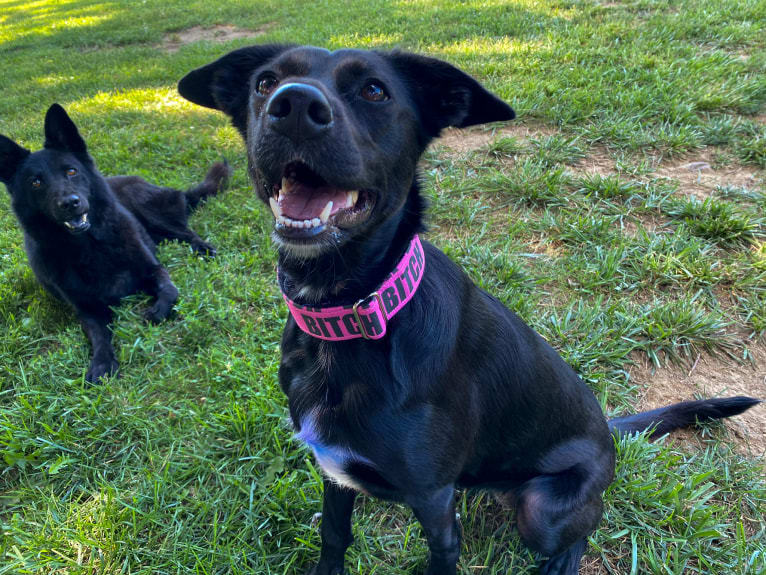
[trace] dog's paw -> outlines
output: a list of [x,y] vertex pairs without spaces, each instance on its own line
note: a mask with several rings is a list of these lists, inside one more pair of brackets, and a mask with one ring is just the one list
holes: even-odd
[[90,365],[89,369],[85,376],[85,381],[91,384],[95,384],[99,382],[100,378],[114,375],[118,372],[119,364],[114,357],[101,360],[93,360]]
[[329,566],[324,566],[320,563],[315,566],[304,575],[345,575],[345,571],[343,565]]
[[144,316],[145,320],[153,324],[157,324],[168,318],[172,312],[172,307],[168,307],[160,304],[160,302],[157,302],[145,312]]
[[205,256],[210,257],[215,257],[217,253],[216,248],[209,243],[202,241],[192,243],[192,248],[195,253]]

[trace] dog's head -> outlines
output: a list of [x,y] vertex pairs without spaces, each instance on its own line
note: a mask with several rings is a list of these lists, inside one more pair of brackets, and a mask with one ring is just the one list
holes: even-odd
[[179,93],[189,101],[225,112],[246,141],[250,172],[260,198],[271,206],[275,219],[275,239],[286,251],[307,259],[336,249],[357,237],[369,235],[401,212],[415,178],[418,159],[430,141],[446,126],[462,127],[514,118],[514,111],[468,75],[440,60],[402,52],[383,53],[354,50],[328,51],[322,48],[275,45],[258,45],[236,50],[208,65],[190,72],[179,83]]
[[94,167],[84,142],[75,125],[60,105],[54,104],[47,110],[44,126],[45,140],[44,149],[33,153],[0,134],[0,181],[4,182],[11,196],[13,207],[23,224],[41,217],[62,227],[72,234],[81,234],[89,229],[88,215],[90,194],[90,178]]

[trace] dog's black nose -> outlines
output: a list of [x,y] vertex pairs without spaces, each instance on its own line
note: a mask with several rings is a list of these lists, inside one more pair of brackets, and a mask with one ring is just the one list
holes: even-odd
[[80,205],[80,197],[74,194],[72,194],[58,201],[58,205],[60,209],[77,209]]
[[272,95],[267,105],[266,112],[268,120],[273,129],[295,141],[317,137],[329,128],[333,121],[332,109],[327,99],[320,90],[310,85],[297,83],[288,83],[278,88]]

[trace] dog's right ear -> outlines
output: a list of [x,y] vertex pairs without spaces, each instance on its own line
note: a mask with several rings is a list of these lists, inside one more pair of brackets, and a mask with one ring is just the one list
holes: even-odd
[[0,135],[0,179],[3,183],[8,184],[18,169],[20,165],[31,152],[5,136]]
[[231,117],[232,122],[244,138],[246,134],[247,116],[251,74],[268,61],[291,47],[291,45],[267,44],[246,47],[231,52],[209,64],[191,71],[178,82],[178,90],[182,97],[196,104],[222,111]]
[[44,146],[46,148],[71,152],[75,154],[87,154],[87,147],[76,126],[61,105],[54,103],[48,110],[45,117],[44,126],[45,141]]

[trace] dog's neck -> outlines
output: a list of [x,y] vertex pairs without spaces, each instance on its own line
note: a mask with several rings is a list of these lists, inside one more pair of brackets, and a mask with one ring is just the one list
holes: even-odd
[[362,241],[347,242],[341,249],[310,260],[298,260],[279,250],[279,281],[282,292],[293,301],[307,305],[338,305],[352,303],[374,291],[394,268],[407,249],[413,236],[423,230],[422,215],[426,205],[414,183],[405,205],[371,235]]

